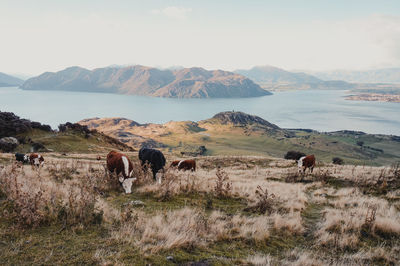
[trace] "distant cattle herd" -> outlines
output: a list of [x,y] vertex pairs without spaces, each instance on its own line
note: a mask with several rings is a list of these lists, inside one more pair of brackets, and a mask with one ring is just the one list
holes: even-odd
[[[137,180],[137,177],[132,177],[133,171],[133,165],[128,156],[122,153],[114,151],[110,151],[106,158],[106,165],[108,170],[111,174],[115,174],[127,194],[131,193],[133,182]],[[141,165],[144,170],[151,169],[154,180],[161,184],[162,177],[165,171],[164,168],[166,164],[166,159],[161,151],[154,149],[142,147],[139,151],[138,155]],[[34,166],[38,167],[44,164],[44,158],[41,154],[35,153],[26,154],[16,153],[15,156],[16,161],[23,163],[28,163]],[[308,168],[312,174],[315,165],[315,155],[307,155],[295,159],[297,163],[299,173],[306,174],[304,173]],[[176,160],[170,163],[170,167],[178,170],[189,171],[196,171],[196,161],[192,159],[188,159],[186,160]],[[101,156],[97,156],[96,159],[101,160]]]

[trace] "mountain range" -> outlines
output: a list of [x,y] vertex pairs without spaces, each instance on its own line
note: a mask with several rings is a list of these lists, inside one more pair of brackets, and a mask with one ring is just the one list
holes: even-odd
[[313,75],[318,78],[324,80],[343,80],[348,82],[363,83],[400,83],[400,68],[386,68],[382,69],[378,69],[361,71],[352,71],[340,70],[321,72],[307,72]]
[[198,67],[170,70],[162,70],[150,67],[136,65],[127,67],[113,67],[101,68],[90,70],[79,67],[70,67],[58,72],[47,72],[33,78],[28,79],[20,88],[27,90],[60,90],[115,93],[135,95],[142,95],[159,97],[182,98],[224,98],[257,97],[272,94],[265,90],[248,78],[236,73],[226,71],[218,70],[209,71]]
[[338,80],[323,80],[316,77],[312,75],[301,72],[290,72],[276,67],[270,66],[257,66],[247,70],[243,69],[237,70],[233,72],[246,76],[258,84],[265,89],[269,90],[294,89],[350,89],[354,87],[354,85],[344,81]]
[[0,72],[0,87],[4,87],[19,86],[23,84],[24,82],[23,80],[13,76]]

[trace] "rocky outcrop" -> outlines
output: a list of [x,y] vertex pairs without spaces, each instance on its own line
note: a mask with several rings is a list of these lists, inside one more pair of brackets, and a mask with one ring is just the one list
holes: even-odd
[[270,95],[271,93],[263,89],[251,80],[241,75],[230,72],[219,70],[209,71],[199,67],[174,70],[161,70],[154,68],[137,65],[121,68],[99,68],[92,71],[78,67],[71,67],[55,73],[47,72],[37,77],[32,78],[26,81],[20,88],[30,90],[57,90],[78,91],[101,92],[153,96],[158,97],[185,98],[223,98],[256,97]]
[[0,137],[15,137],[20,134],[25,133],[33,129],[38,129],[49,132],[52,131],[51,127],[49,125],[45,125],[38,122],[33,122],[26,119],[22,119],[18,116],[11,112],[0,112]]
[[64,124],[60,124],[58,127],[60,132],[65,133],[70,132],[76,134],[82,134],[87,139],[95,137],[99,139],[100,139],[100,137],[106,142],[113,145],[114,146],[119,148],[117,149],[128,151],[134,151],[134,149],[130,146],[124,143],[117,139],[99,132],[95,129],[89,129],[88,126],[79,124],[80,123],[72,123],[68,122]]
[[244,125],[251,125],[256,124],[268,127],[272,129],[281,129],[276,125],[268,122],[260,117],[253,115],[248,114],[241,112],[227,111],[229,112],[221,112],[213,116],[213,119],[217,120],[222,124]]

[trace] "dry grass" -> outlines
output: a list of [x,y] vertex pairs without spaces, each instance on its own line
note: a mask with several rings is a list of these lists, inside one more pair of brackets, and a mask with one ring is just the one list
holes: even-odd
[[[91,257],[95,263],[103,265],[125,264],[128,247],[144,257],[163,256],[169,252],[200,254],[215,253],[206,258],[253,265],[330,265],[392,264],[398,261],[400,252],[400,188],[397,183],[399,166],[383,167],[371,167],[327,164],[316,168],[314,174],[305,175],[301,181],[299,175],[290,183],[286,182],[289,175],[297,174],[297,165],[285,160],[257,157],[207,157],[199,160],[199,169],[195,172],[184,172],[167,168],[161,185],[154,182],[151,173],[143,171],[137,160],[133,160],[134,176],[138,178],[131,195],[123,194],[117,179],[109,175],[102,161],[95,161],[93,157],[61,159],[57,156],[47,156],[45,166],[39,169],[14,164],[10,161],[0,167],[0,205],[3,218],[20,228],[43,227],[56,225],[59,231],[100,225],[106,233],[101,237],[114,248],[100,246],[95,248]],[[206,205],[207,197],[222,204],[232,204],[239,200],[244,203],[232,213]],[[215,246],[230,244],[230,249],[221,255],[221,250],[214,251]],[[186,204],[186,200],[197,196],[202,197],[197,204]],[[128,203],[137,199],[144,201],[144,206],[138,207]],[[8,231],[0,227],[0,236]]]
[[247,217],[239,215],[228,216],[220,212],[214,211],[210,215],[206,215],[203,211],[189,208],[188,207],[175,211],[161,212],[151,215],[139,211],[129,215],[129,218],[125,220],[119,228],[111,233],[113,239],[126,242],[140,246],[143,251],[154,253],[159,251],[183,247],[186,249],[191,249],[195,247],[204,246],[212,242],[235,239],[247,239],[259,241],[269,238],[270,232],[270,220],[267,216],[253,217]]

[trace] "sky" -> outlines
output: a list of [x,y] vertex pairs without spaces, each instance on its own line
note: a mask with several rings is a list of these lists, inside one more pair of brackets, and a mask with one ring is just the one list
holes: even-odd
[[173,0],[148,0],[144,1],[126,0],[68,0],[0,0],[0,72],[32,76],[48,71],[58,71],[70,66],[79,66],[91,69],[113,65],[130,65],[137,64],[164,68],[172,66],[192,67],[197,66],[209,69],[222,69],[226,70],[245,69],[258,65],[271,65],[290,70],[322,71],[339,69],[354,70],[393,67],[400,67],[400,0],[282,0],[278,1],[258,0]]

